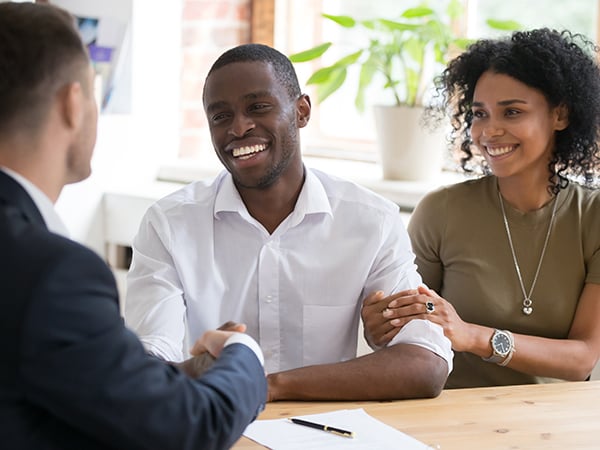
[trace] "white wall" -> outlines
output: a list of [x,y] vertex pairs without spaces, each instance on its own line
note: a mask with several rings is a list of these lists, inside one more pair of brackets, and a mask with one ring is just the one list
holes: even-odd
[[[176,154],[179,143],[179,88],[181,57],[180,49],[182,4],[181,0],[133,0],[133,16],[131,24],[132,54],[132,113],[128,115],[102,114],[99,120],[98,139],[92,163],[93,172],[90,178],[80,183],[66,187],[56,205],[57,209],[70,231],[73,238],[88,245],[100,253],[103,253],[103,224],[101,202],[103,193],[112,190],[126,191],[130,188],[135,189],[155,179],[159,162]],[[99,8],[99,14],[108,7],[108,2],[73,0],[53,1],[53,3],[79,9],[72,11],[81,14],[91,14],[88,9],[82,10],[83,5],[87,8]]]

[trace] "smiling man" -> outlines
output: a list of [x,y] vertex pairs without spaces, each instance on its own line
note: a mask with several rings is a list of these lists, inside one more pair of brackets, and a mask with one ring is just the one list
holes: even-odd
[[[301,92],[293,66],[285,55],[265,45],[247,44],[228,50],[215,62],[206,79],[203,98],[214,148],[226,170],[213,181],[193,183],[155,203],[146,213],[134,242],[132,266],[128,277],[127,322],[137,331],[149,352],[163,359],[177,361],[185,357],[186,334],[192,338],[227,321],[226,327],[242,321],[264,350],[269,386],[269,399],[379,399],[425,397],[438,395],[452,366],[452,350],[440,327],[425,320],[413,320],[386,347],[356,359],[358,327],[364,300],[371,292],[390,293],[417,287],[421,281],[414,264],[414,257],[396,205],[359,186],[303,166],[300,148],[300,129],[308,125],[311,109],[310,98]],[[365,308],[377,308],[380,304],[371,300]]]

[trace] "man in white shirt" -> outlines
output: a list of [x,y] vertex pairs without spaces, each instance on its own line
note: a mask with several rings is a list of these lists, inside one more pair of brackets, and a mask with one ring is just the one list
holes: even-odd
[[[147,211],[133,244],[133,262],[128,277],[128,294],[125,308],[126,322],[137,332],[149,352],[163,359],[177,361],[186,356],[186,335],[192,338],[227,321],[243,322],[264,351],[269,385],[269,399],[378,399],[438,396],[452,365],[452,350],[440,327],[423,320],[414,320],[385,348],[356,359],[357,334],[363,298],[375,291],[390,293],[419,286],[420,282],[407,234],[396,205],[354,184],[305,167],[301,159],[299,130],[309,122],[311,106],[308,96],[301,93],[294,68],[285,56],[268,46],[249,44],[230,49],[215,62],[206,79],[203,99],[214,147],[225,169],[214,181],[194,183],[158,201]],[[372,307],[384,309],[386,305],[373,302]]]

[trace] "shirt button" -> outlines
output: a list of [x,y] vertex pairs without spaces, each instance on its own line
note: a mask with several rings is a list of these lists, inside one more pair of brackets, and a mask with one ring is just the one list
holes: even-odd
[[267,297],[266,295],[266,303],[272,303],[272,296],[268,295]]

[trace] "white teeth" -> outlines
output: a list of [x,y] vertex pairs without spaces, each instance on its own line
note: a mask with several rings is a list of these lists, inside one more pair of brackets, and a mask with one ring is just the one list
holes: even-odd
[[259,145],[247,146],[244,147],[236,148],[233,149],[232,153],[234,157],[246,156],[252,154],[260,152],[265,150],[267,146],[263,144]]
[[489,155],[494,156],[498,156],[506,154],[514,150],[514,146],[510,145],[512,146],[496,147],[492,148],[490,147],[486,147],[486,150]]

